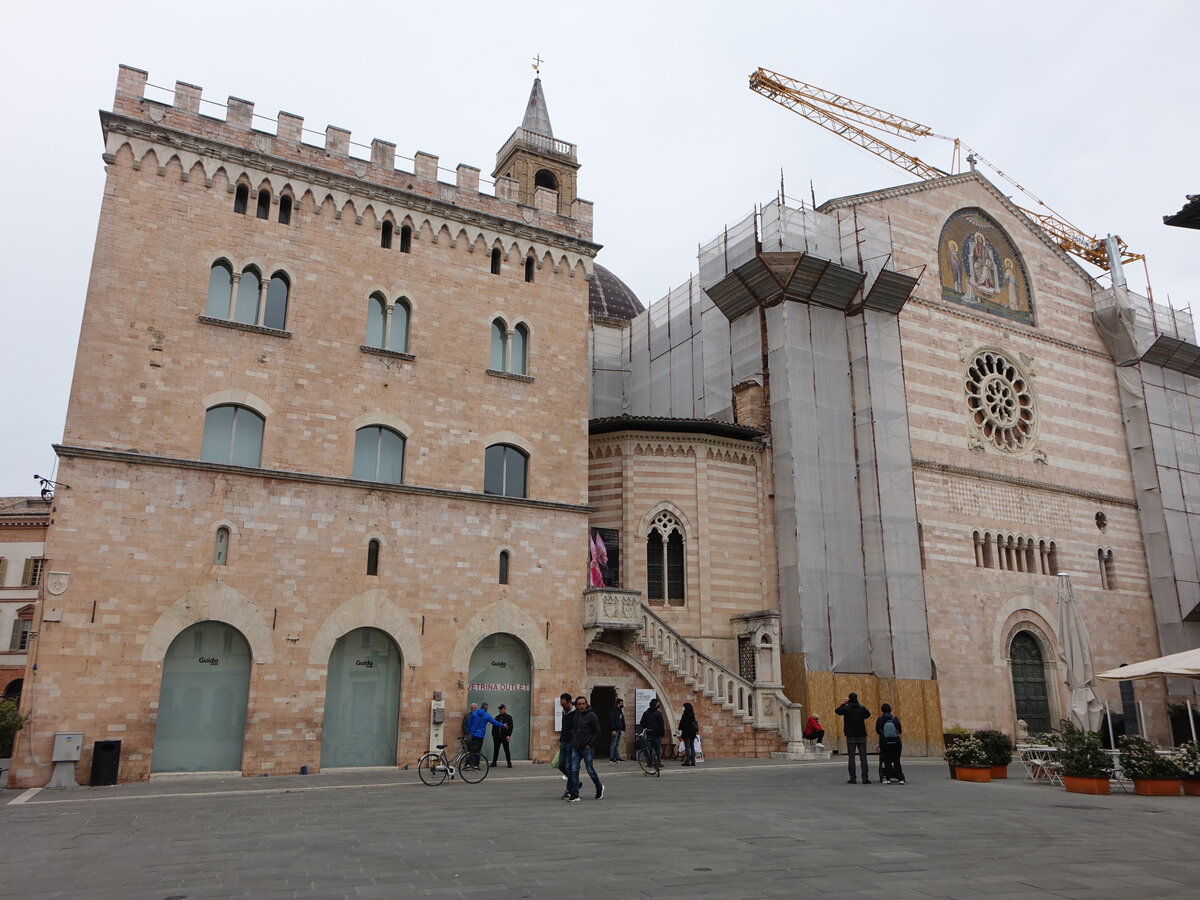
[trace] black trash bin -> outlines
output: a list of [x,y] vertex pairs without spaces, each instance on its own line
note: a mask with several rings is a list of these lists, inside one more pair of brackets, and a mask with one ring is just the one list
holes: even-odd
[[121,740],[106,740],[94,742],[90,782],[91,786],[115,785],[117,783],[121,745]]

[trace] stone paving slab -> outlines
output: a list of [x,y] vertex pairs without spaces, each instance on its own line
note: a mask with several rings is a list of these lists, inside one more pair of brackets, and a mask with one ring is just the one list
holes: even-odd
[[561,803],[563,783],[554,769],[527,764],[495,771],[480,785],[423,786],[413,771],[379,770],[249,779],[183,779],[101,788],[0,792],[0,826],[6,862],[0,895],[33,900],[88,897],[156,900],[240,897],[270,898],[668,898],[849,897],[930,898],[1164,898],[1200,896],[1196,798],[1088,797],[1014,779],[978,785],[951,781],[941,760],[905,760],[909,785],[845,785],[845,762],[722,761],[687,770],[669,766],[657,780],[628,765],[597,768],[607,787],[604,800]]

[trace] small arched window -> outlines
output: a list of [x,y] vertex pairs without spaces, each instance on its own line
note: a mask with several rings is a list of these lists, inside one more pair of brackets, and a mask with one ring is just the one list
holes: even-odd
[[498,569],[498,584],[505,585],[509,584],[509,565],[510,555],[508,550],[503,550],[499,552]]
[[261,188],[258,193],[257,202],[257,210],[256,215],[258,219],[269,220],[271,196],[269,191]]
[[389,428],[375,425],[358,429],[356,433],[353,470],[352,478],[395,484],[401,484],[403,480],[403,469],[405,445],[405,438],[397,432]]
[[388,335],[388,341],[387,348],[396,352],[407,353],[409,345],[409,329],[411,310],[406,299],[400,297],[392,307],[391,320]]
[[261,280],[258,270],[253,267],[247,267],[242,273],[238,283],[233,320],[240,323],[253,325],[257,324],[258,310],[261,288]]
[[287,276],[281,272],[276,272],[271,278],[268,287],[263,317],[262,321],[258,323],[266,327],[281,330],[285,330],[289,291],[289,282]]
[[1048,570],[1047,574],[1054,575],[1059,574],[1059,569],[1056,543],[1052,541],[1048,547]]
[[412,240],[412,227],[405,225],[400,228],[400,251],[404,253],[410,253]]
[[487,447],[485,454],[484,493],[488,494],[522,498],[526,496],[528,458],[525,452],[514,446],[505,444],[498,444]]
[[535,174],[535,187],[546,188],[557,191],[559,190],[559,182],[557,177],[551,170],[545,169],[540,169]]
[[290,224],[290,220],[292,209],[292,198],[286,194],[280,197],[279,205],[278,222],[285,225]]
[[366,570],[367,576],[377,576],[379,573],[379,562],[381,543],[378,539],[371,539],[368,544]]
[[1115,567],[1115,561],[1112,549],[1102,548],[1098,549],[1098,556],[1101,584],[1102,590],[1116,590]]
[[491,323],[490,368],[495,371],[501,372],[506,371],[508,338],[506,325],[502,319],[497,318]]
[[235,192],[234,213],[244,215],[247,211],[249,195],[249,186],[244,184],[239,184],[236,188]]
[[524,278],[525,282],[530,283],[534,282],[534,274],[535,262],[532,257],[526,257],[524,265]]
[[490,255],[490,268],[491,274],[500,274],[501,268],[501,252],[499,248],[493,248]]
[[682,530],[676,519],[667,512],[662,512],[655,517],[648,535],[646,544],[647,556],[647,598],[652,604],[682,606],[685,600],[685,575],[684,544]]
[[384,348],[386,321],[386,314],[387,302],[384,296],[378,292],[369,297],[368,302],[365,345],[369,347],[380,349]]
[[213,558],[213,565],[223,566],[227,565],[230,540],[230,529],[225,526],[219,526],[215,532]]
[[528,328],[523,324],[517,324],[510,339],[509,371],[516,374],[528,374]]
[[265,419],[249,407],[229,404],[210,408],[206,413],[200,458],[204,461],[255,467],[260,466]]
[[225,319],[229,317],[232,294],[232,268],[225,260],[218,260],[211,268],[205,315],[214,318]]
[[385,249],[390,249],[392,245],[394,227],[391,221],[384,221],[381,230],[381,239],[380,246]]

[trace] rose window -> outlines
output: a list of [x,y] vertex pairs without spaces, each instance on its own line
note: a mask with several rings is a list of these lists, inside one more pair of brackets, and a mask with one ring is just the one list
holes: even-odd
[[998,449],[1008,452],[1019,452],[1030,446],[1035,436],[1036,416],[1036,403],[1026,375],[1007,355],[997,351],[985,351],[978,354],[968,367],[965,384],[968,404],[974,426],[982,437]]

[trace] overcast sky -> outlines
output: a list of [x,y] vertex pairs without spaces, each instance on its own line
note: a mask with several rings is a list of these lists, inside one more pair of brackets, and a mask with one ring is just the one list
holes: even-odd
[[[696,270],[696,247],[776,194],[782,168],[789,196],[825,200],[915,179],[747,89],[747,75],[760,65],[929,125],[935,132],[961,138],[1089,234],[1120,233],[1134,251],[1148,253],[1155,301],[1186,307],[1200,297],[1200,234],[1161,224],[1196,191],[1197,89],[1193,63],[1200,5],[1192,2],[841,2],[444,3],[210,2],[201,5],[68,3],[12,5],[6,14],[4,134],[0,143],[4,233],[0,246],[0,333],[3,337],[0,495],[36,494],[33,473],[52,476],[66,408],[103,184],[102,139],[96,110],[110,108],[119,62],[147,70],[151,84],[172,88],[177,79],[202,86],[205,98],[224,103],[230,94],[256,103],[256,113],[274,118],[281,109],[304,117],[306,128],[345,127],[362,145],[377,137],[396,143],[398,157],[433,152],[446,170],[466,162],[490,174],[499,146],[520,122],[532,80],[531,57],[541,54],[543,85],[556,137],[579,145],[579,195],[595,202],[595,239],[605,246],[598,257],[649,305]],[[943,169],[950,165],[950,144],[929,140],[905,148]],[[1145,284],[1140,269],[1130,272],[1131,287]]]

